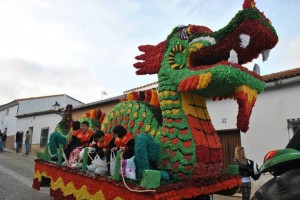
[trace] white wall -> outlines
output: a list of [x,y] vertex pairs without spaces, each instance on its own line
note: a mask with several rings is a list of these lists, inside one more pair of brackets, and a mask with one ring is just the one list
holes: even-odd
[[[57,101],[62,107],[66,107],[67,104],[71,104],[75,106],[84,104],[66,95],[53,95],[55,96],[50,96],[38,98],[30,98],[17,101],[7,105],[8,106],[13,105],[7,108],[0,111],[0,129],[3,131],[6,127],[8,131],[7,134],[8,136],[15,135],[17,131],[21,131],[25,133],[28,129],[28,127],[33,127],[33,131],[32,144],[36,144],[40,143],[41,128],[45,128],[49,127],[49,133],[53,132],[57,123],[61,120],[61,116],[54,114],[36,115],[23,118],[17,118],[14,116],[44,111],[52,110],[52,105]],[[10,114],[6,115],[6,110],[9,109],[9,113]]]
[[[14,106],[8,108],[1,111],[0,112],[0,128],[2,132],[3,132],[6,127],[7,129],[7,135],[13,135],[18,131],[17,128],[16,123],[17,125],[17,118],[15,118],[18,109],[18,105],[14,105]],[[9,109],[9,111],[8,115],[6,115],[7,109]]]
[[[247,157],[256,161],[262,164],[265,154],[269,151],[275,149],[285,148],[289,140],[287,125],[287,119],[296,118],[300,118],[300,105],[299,101],[300,97],[300,83],[299,83],[282,86],[277,88],[266,89],[266,91],[258,96],[254,107],[252,111],[252,115],[250,119],[249,129],[247,133],[241,133],[241,140],[242,144],[245,148],[246,154]],[[216,101],[208,100],[207,105],[211,118],[216,130],[235,129],[236,127],[236,117],[238,113],[238,103],[234,100],[230,100]],[[222,118],[226,118],[226,123],[222,123]],[[289,135],[292,135],[291,130]]]
[[49,140],[49,136],[54,130],[59,121],[61,121],[62,117],[56,114],[48,114],[46,115],[41,115],[33,117],[33,116],[30,117],[20,118],[17,123],[17,127],[22,131],[25,133],[28,129],[29,127],[33,127],[32,142],[32,144],[40,144],[40,140],[41,130],[43,128],[49,128],[49,133],[48,138]]

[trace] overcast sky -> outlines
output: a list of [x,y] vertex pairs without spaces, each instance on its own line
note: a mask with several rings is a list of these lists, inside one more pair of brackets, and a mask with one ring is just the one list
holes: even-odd
[[[25,0],[0,0],[0,105],[7,103],[16,99],[61,94],[66,94],[85,103],[97,101],[104,97],[111,97],[121,95],[124,91],[157,81],[157,75],[136,75],[133,65],[135,56],[140,54],[137,46],[145,44],[156,44],[166,39],[167,35],[178,25],[186,25],[191,24],[204,25],[216,31],[228,24],[230,20],[242,7],[243,0],[153,0],[149,1],[139,0]],[[251,70],[256,62],[260,65],[262,75],[299,67],[300,59],[300,33],[299,0],[257,0],[257,6],[272,22],[279,36],[279,44],[271,51],[268,62],[262,63],[261,58],[246,65]],[[101,96],[102,91],[106,91],[108,96]]]

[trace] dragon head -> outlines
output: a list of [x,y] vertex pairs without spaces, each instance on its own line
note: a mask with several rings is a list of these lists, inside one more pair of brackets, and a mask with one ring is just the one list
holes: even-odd
[[245,0],[243,6],[243,10],[239,11],[226,27],[214,32],[204,26],[189,25],[174,28],[172,32],[166,40],[154,46],[150,45],[143,45],[138,48],[145,53],[135,58],[143,61],[133,64],[137,69],[136,74],[158,74],[159,77],[167,77],[177,88],[178,92],[182,93],[187,92],[202,96],[206,98],[220,99],[227,98],[235,98],[239,106],[239,111],[237,119],[237,126],[243,133],[247,131],[252,108],[255,102],[257,94],[263,91],[265,84],[261,76],[253,72],[242,66],[244,63],[250,62],[261,54],[264,61],[267,60],[269,51],[277,44],[278,40],[277,34],[270,21],[263,13],[256,8],[254,0]]
[[69,132],[69,131],[71,128],[73,120],[72,118],[72,114],[73,106],[70,104],[68,104],[65,109],[64,112],[63,117],[62,115],[62,120],[58,123],[55,129],[55,131],[61,134],[62,135],[67,136]]

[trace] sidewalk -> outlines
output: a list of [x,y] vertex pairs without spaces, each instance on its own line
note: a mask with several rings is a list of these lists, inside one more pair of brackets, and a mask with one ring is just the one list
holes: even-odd
[[213,196],[213,200],[231,200],[235,199],[233,200],[238,199],[242,199],[242,197],[241,193],[237,193],[231,196],[225,196],[214,194]]
[[7,152],[10,153],[14,153],[14,154],[26,157],[33,159],[37,159],[36,155],[32,156],[34,155],[28,154],[30,155],[26,155],[22,152],[18,153],[17,154],[15,150],[13,150],[5,148],[3,153]]

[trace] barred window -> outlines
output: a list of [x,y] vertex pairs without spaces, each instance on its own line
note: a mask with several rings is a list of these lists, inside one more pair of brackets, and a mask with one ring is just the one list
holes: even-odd
[[40,143],[40,147],[45,147],[45,145],[46,145],[48,140],[49,128],[42,128],[41,130]]

